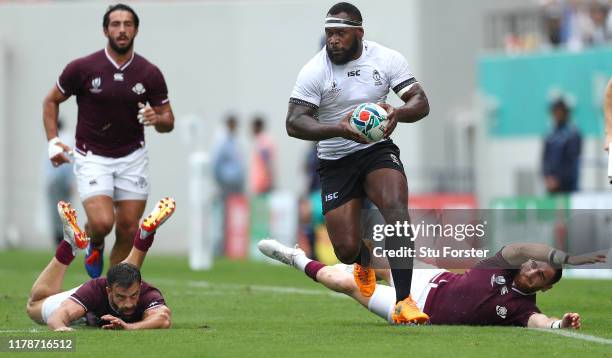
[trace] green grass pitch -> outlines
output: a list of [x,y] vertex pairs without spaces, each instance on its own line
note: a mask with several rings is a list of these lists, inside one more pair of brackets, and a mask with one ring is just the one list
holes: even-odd
[[[76,353],[36,353],[41,356],[148,356],[277,357],[300,356],[377,357],[395,356],[412,357],[435,356],[439,357],[552,356],[603,356],[612,357],[612,283],[608,281],[564,280],[552,290],[539,296],[538,303],[543,312],[557,316],[567,311],[580,312],[583,318],[583,328],[579,333],[607,339],[607,344],[520,328],[428,326],[424,327],[398,327],[390,326],[349,299],[332,294],[294,269],[261,263],[218,261],[211,272],[190,272],[186,258],[150,256],[143,267],[143,278],[162,290],[173,313],[173,327],[169,330],[141,331],[105,331],[83,327],[76,332],[62,335],[76,338]],[[31,284],[50,258],[52,253],[16,251],[0,251],[0,337],[21,337],[48,338],[58,336],[31,322],[25,313],[25,305]],[[68,272],[63,288],[73,287],[87,280],[79,255]],[[26,333],[32,329],[43,332]]]

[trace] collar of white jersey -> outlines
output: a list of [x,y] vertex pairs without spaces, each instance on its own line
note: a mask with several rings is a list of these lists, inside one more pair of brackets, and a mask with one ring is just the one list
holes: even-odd
[[362,22],[345,19],[341,18],[333,17],[326,17],[325,20],[325,28],[362,28],[363,26]]
[[136,51],[132,51],[132,55],[130,59],[122,66],[119,66],[110,55],[108,52],[106,45],[104,48],[104,52],[107,58],[115,68],[121,71],[125,70],[132,62],[134,58],[135,52]]

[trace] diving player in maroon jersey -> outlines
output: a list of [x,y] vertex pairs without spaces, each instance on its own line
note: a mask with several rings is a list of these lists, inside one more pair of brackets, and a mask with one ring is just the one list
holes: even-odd
[[[431,266],[413,270],[411,293],[420,309],[430,316],[430,323],[442,325],[470,325],[519,326],[537,328],[580,328],[580,314],[571,312],[564,314],[561,319],[550,317],[542,313],[536,305],[536,292],[549,290],[562,276],[561,264],[580,265],[606,261],[606,256],[602,254],[571,256],[563,252],[541,244],[524,243],[505,246],[494,257],[483,260],[474,267],[462,274],[453,273]],[[377,315],[392,323],[391,316],[395,305],[394,288],[378,284],[372,297],[362,295],[349,270],[353,267],[345,265],[328,266],[306,258],[302,249],[286,247],[274,240],[262,240],[258,245],[260,251],[269,257],[303,271],[308,276],[332,290],[348,295]],[[377,270],[377,274],[388,282],[391,280],[389,270]]]
[[[108,42],[104,49],[70,62],[44,100],[43,107],[43,120],[49,147],[49,157],[54,166],[69,162],[70,155],[74,155],[75,165],[74,169],[78,185],[79,194],[86,212],[88,221],[85,228],[91,240],[86,256],[86,268],[89,275],[94,278],[102,274],[104,240],[115,224],[116,240],[110,256],[111,266],[121,262],[130,252],[132,238],[138,227],[138,222],[144,211],[149,190],[148,158],[144,138],[144,126],[152,126],[160,133],[173,131],[174,119],[164,78],[159,69],[134,51],[133,44],[139,28],[139,18],[132,8],[122,3],[109,7],[103,18],[103,30]],[[77,96],[78,118],[74,151],[58,138],[57,123],[59,105],[73,95]]]
[[140,270],[148,250],[152,244],[156,231],[173,213],[176,207],[173,199],[166,198],[159,201],[153,211],[142,222],[133,239],[133,246],[127,258],[122,262],[110,268],[106,278],[96,278],[68,291],[61,291],[62,282],[68,267],[79,250],[87,247],[89,240],[84,231],[79,228],[75,211],[69,203],[58,202],[58,211],[64,225],[64,239],[58,247],[55,256],[39,276],[33,285],[27,305],[27,312],[30,318],[39,324],[47,324],[52,331],[72,331],[71,324],[81,322],[106,329],[144,329],[169,328],[171,324],[171,313],[160,291],[142,280]]

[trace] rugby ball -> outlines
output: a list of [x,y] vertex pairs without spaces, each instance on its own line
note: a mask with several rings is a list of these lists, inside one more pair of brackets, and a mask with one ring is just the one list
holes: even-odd
[[386,127],[387,117],[387,111],[380,106],[374,103],[365,103],[360,105],[354,110],[350,119],[350,124],[352,128],[361,134],[361,136],[369,142],[378,142],[383,138]]

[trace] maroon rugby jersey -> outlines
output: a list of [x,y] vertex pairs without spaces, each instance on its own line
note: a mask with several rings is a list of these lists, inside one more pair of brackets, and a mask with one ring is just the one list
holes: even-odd
[[108,157],[121,157],[129,154],[144,145],[144,129],[137,119],[139,109],[138,102],[156,107],[169,102],[166,83],[160,70],[135,52],[131,60],[119,68],[104,49],[68,63],[57,81],[57,87],[66,96],[76,95],[78,107],[78,120],[76,132],[76,147],[83,152],[90,151],[95,154]]
[[69,298],[85,308],[87,312],[87,321],[88,325],[101,326],[106,323],[99,318],[109,314],[121,319],[127,323],[134,323],[142,320],[144,312],[148,309],[160,306],[165,305],[165,301],[160,291],[156,288],[143,281],[141,287],[139,299],[135,310],[133,314],[129,316],[123,315],[117,312],[110,306],[106,289],[108,285],[106,278],[96,278],[87,282],[77,289]]
[[429,316],[432,324],[465,325],[492,325],[527,326],[530,315],[541,312],[536,305],[536,295],[522,293],[513,286],[513,279],[520,270],[511,268],[510,264],[502,257],[501,250],[493,257],[482,261],[473,268],[462,274],[457,274],[446,272],[433,279],[439,286],[431,289],[427,298],[424,310]]

